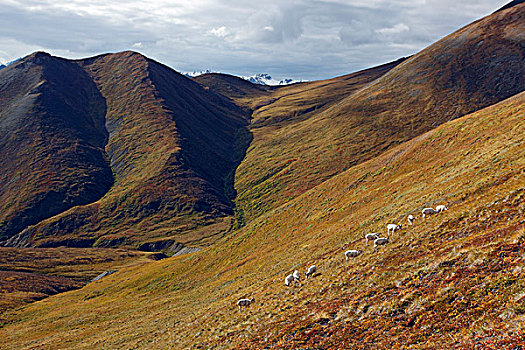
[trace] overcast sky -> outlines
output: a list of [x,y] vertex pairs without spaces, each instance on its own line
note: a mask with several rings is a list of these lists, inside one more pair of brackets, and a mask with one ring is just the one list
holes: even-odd
[[0,0],[0,62],[6,62],[38,50],[43,50],[62,57],[77,58],[92,56],[101,53],[134,50],[170,66],[179,71],[210,70],[244,75],[266,72],[277,78],[318,79],[333,77],[394,60],[415,53],[444,36],[475,20],[493,12],[511,0],[244,0]]

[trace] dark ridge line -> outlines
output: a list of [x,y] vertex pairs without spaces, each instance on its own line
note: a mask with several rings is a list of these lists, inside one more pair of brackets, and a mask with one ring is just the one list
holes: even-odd
[[515,0],[511,2],[499,9],[494,12],[495,13],[511,8],[525,2],[525,0]]

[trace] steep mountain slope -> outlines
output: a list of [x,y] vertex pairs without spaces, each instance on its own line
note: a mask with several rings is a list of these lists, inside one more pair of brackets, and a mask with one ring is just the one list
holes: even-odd
[[[133,52],[122,52],[69,63],[94,81],[107,107],[104,117],[107,130],[105,151],[115,178],[114,186],[100,201],[84,206],[78,206],[26,229],[9,241],[9,245],[32,246],[85,245],[112,246],[121,245],[135,246],[156,238],[162,238],[166,243],[155,243],[166,250],[175,243],[174,236],[185,242],[208,237],[229,229],[229,218],[233,213],[231,201],[233,190],[232,175],[242,151],[235,153],[237,133],[246,123],[244,113],[226,98],[204,90],[200,85],[164,66]],[[209,226],[202,231],[195,230],[200,226]]]
[[[79,290],[59,295],[31,305],[9,317],[13,320],[0,330],[5,346],[22,349],[34,347],[83,349],[102,344],[106,347],[256,349],[324,348],[412,348],[419,349],[472,348],[504,349],[523,344],[525,239],[523,216],[525,209],[525,92],[481,111],[446,123],[371,160],[361,163],[261,217],[203,251],[121,271]],[[364,246],[364,233],[385,230],[385,224],[403,220],[409,212],[417,216],[416,225],[396,233],[390,244],[378,249]],[[284,275],[297,268],[303,271],[311,264],[317,264],[320,273],[297,287],[284,287]],[[425,220],[418,214],[423,207],[447,204],[450,210]],[[238,298],[255,296],[256,303],[241,314],[234,303]],[[365,253],[345,264],[342,252],[349,248],[361,248]]]
[[0,241],[20,232],[26,227],[73,207],[95,201],[104,195],[113,183],[112,173],[104,149],[108,136],[104,127],[105,101],[88,75],[74,63],[42,53],[36,53],[11,65],[0,72],[0,153],[3,157],[3,163],[0,169]]
[[[327,106],[323,102],[324,96],[314,89],[304,89],[301,99],[294,94],[286,95],[286,88],[277,89],[275,93],[252,99],[248,104],[254,111],[251,129],[254,139],[236,174],[237,205],[244,220],[249,220],[284,203],[325,180],[390,148],[434,128],[442,123],[490,105],[522,91],[525,85],[525,4],[519,4],[480,20],[450,35],[384,73],[369,80],[363,79],[355,85],[356,90],[337,96]],[[302,89],[313,85],[299,84],[288,89]],[[246,104],[246,99],[240,98],[237,103]],[[273,97],[282,92],[286,96]],[[360,76],[349,76],[349,80]]]

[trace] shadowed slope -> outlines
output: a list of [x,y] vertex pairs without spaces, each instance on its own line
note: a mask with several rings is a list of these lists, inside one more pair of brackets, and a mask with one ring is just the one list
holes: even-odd
[[514,0],[509,3],[496,11],[497,12],[502,11],[515,6],[521,4],[525,2],[525,0]]
[[[521,4],[486,17],[452,34],[398,65],[371,82],[356,75],[348,76],[349,82],[353,79],[360,79],[356,86],[359,90],[334,100],[327,106],[323,106],[323,96],[314,89],[303,91],[304,97],[296,100],[294,95],[273,99],[272,95],[260,97],[268,102],[254,107],[254,122],[251,128],[254,139],[236,175],[237,204],[245,219],[251,219],[293,198],[330,177],[371,158],[400,143],[413,138],[447,121],[490,105],[522,91],[525,85],[525,5]],[[299,84],[288,89],[300,89],[307,85]]]
[[[11,244],[44,246],[77,245],[79,241],[100,246],[138,245],[152,239],[181,239],[183,244],[229,230],[229,217],[233,213],[231,201],[231,174],[237,161],[234,155],[237,133],[246,122],[240,109],[223,97],[206,91],[198,84],[172,70],[133,52],[124,52],[96,57],[77,62],[94,80],[107,103],[106,124],[109,134],[106,150],[115,176],[115,184],[102,200],[87,206],[80,206],[38,224],[12,240]],[[209,230],[194,230],[200,226],[209,226]]]
[[104,127],[105,101],[88,75],[74,63],[43,53],[35,53],[11,65],[0,72],[0,153],[3,157],[3,163],[0,169],[0,241],[10,237],[27,227],[72,207],[95,201],[104,195],[113,182],[112,175],[104,150],[107,139],[107,133]]
[[[80,349],[101,343],[109,347],[292,349],[310,347],[329,349],[354,348],[394,348],[437,349],[461,347],[507,348],[523,342],[524,273],[523,262],[525,232],[523,226],[525,153],[525,95],[521,94],[501,103],[448,123],[336,176],[283,206],[264,215],[203,251],[189,256],[168,259],[137,268],[123,270],[80,290],[52,297],[9,316],[12,321],[0,330],[6,346],[23,349],[35,346]],[[410,212],[418,217],[414,226],[396,234],[389,245],[376,250],[364,246],[363,234],[385,230],[385,224],[404,219]],[[317,264],[320,274],[297,287],[284,287],[283,278],[296,268],[303,272],[311,264]],[[423,222],[419,213],[420,209],[438,203],[448,204],[449,210]],[[257,302],[241,314],[234,303],[238,298],[254,296]],[[348,263],[344,263],[343,250],[363,248],[364,254]]]

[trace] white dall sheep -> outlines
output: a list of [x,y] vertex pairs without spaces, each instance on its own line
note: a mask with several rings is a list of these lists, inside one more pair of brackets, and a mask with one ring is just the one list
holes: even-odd
[[402,229],[402,225],[392,224],[388,224],[387,227],[389,237],[390,235],[390,231],[392,231],[392,237],[396,230],[400,230]]
[[439,213],[440,212],[448,210],[448,208],[444,205],[438,205],[435,210],[435,211]]
[[385,237],[381,237],[374,240],[374,248],[375,248],[380,245],[384,245],[388,243],[389,239]]
[[300,274],[298,270],[295,270],[293,274],[292,275],[294,278],[294,282],[300,282]]
[[237,302],[237,304],[239,308],[239,312],[243,311],[242,310],[242,307],[247,307],[251,304],[255,302],[255,299],[253,298],[251,299],[239,299]]
[[316,273],[317,269],[316,265],[313,265],[308,268],[308,269],[305,273],[307,279],[309,276],[313,276]]
[[374,240],[378,238],[379,238],[380,233],[368,233],[370,234],[366,234],[365,236],[366,242],[367,247],[368,245],[369,240]]
[[355,257],[359,256],[362,252],[362,250],[349,250],[344,253],[346,260],[347,261],[348,261],[350,257]]
[[293,274],[288,275],[285,279],[285,284],[286,286],[290,286],[293,282],[294,281],[294,277]]
[[407,220],[409,225],[413,225],[413,222],[415,219],[413,215],[408,215]]
[[432,215],[437,213],[437,211],[432,208],[424,208],[422,211],[423,219],[428,215]]

